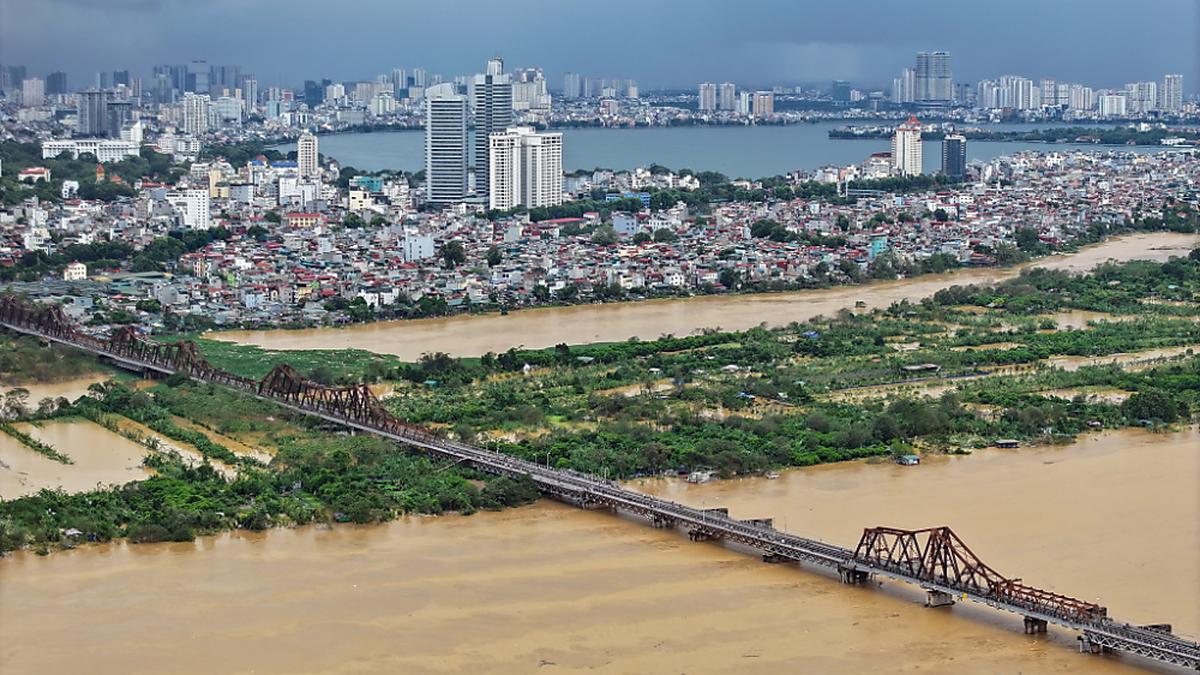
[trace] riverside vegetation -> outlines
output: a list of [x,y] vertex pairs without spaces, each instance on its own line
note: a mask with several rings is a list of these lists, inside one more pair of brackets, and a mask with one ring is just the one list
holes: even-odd
[[[383,401],[399,418],[549,465],[621,477],[708,468],[726,476],[849,459],[921,452],[967,452],[1007,437],[1027,443],[1061,443],[1089,429],[1141,426],[1160,428],[1191,422],[1200,406],[1200,359],[1190,348],[1200,345],[1200,249],[1166,262],[1109,263],[1083,275],[1035,268],[998,285],[952,287],[916,303],[905,301],[881,310],[843,312],[780,328],[727,332],[715,329],[688,336],[504,352],[466,360],[432,353],[412,364],[367,352],[275,352],[206,340],[200,344],[213,365],[256,378],[283,359],[327,383],[373,382],[392,391]],[[128,417],[167,437],[192,445],[209,460],[237,469],[229,479],[207,461],[197,466],[170,452],[149,452],[146,462],[157,475],[125,486],[73,495],[50,491],[0,504],[0,547],[73,545],[75,540],[128,536],[131,541],[186,540],[201,532],[343,520],[372,523],[406,513],[462,512],[522,503],[537,498],[533,484],[481,476],[368,436],[347,436],[263,402],[210,385],[170,378],[142,392],[116,380],[93,387],[90,396],[25,413],[25,417],[78,415],[98,420]],[[239,455],[176,422],[180,418],[274,451],[269,465]],[[1090,320],[1076,329],[1064,325],[1080,316]]]

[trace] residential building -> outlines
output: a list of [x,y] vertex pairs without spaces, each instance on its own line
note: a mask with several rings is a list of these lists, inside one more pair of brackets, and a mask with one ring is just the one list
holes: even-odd
[[893,166],[898,173],[903,176],[911,176],[920,175],[923,169],[922,142],[921,136],[922,128],[921,124],[915,116],[911,116],[908,120],[896,129],[892,142],[892,158]]
[[563,199],[562,133],[536,133],[530,127],[516,127],[490,135],[489,170],[489,208],[505,210],[520,206],[534,208],[561,204]]
[[583,81],[580,73],[568,72],[564,76],[563,98],[569,100],[577,99],[583,97]]
[[206,133],[209,129],[209,108],[210,98],[208,94],[198,94],[189,92],[184,95],[183,104],[183,117],[184,121],[183,128],[186,134],[199,135]]
[[770,91],[755,91],[753,97],[753,107],[752,112],[754,116],[761,118],[769,116],[774,113],[774,92]]
[[737,107],[737,97],[735,84],[730,82],[725,82],[720,85],[718,106],[720,110],[727,111],[734,111]]
[[87,268],[86,264],[79,262],[72,262],[65,266],[62,277],[64,281],[79,281],[86,280],[87,276]]
[[318,142],[317,136],[306,129],[297,140],[297,166],[299,177],[302,179],[319,177],[320,173]]
[[40,78],[26,78],[22,83],[22,97],[21,102],[23,107],[39,107],[45,103],[45,81]]
[[716,86],[712,83],[706,82],[700,84],[698,90],[698,110],[703,111],[715,111],[717,108],[717,101]]
[[1159,109],[1165,112],[1178,112],[1182,109],[1183,103],[1183,76],[1180,74],[1168,74],[1164,76],[1162,85],[1159,91],[1160,98]]
[[190,229],[206,230],[211,226],[210,205],[210,193],[208,189],[197,189],[193,188],[173,191],[166,194],[166,201],[180,214],[183,224]]

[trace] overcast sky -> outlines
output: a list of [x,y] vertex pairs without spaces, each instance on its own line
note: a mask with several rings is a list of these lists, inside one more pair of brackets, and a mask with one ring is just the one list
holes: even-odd
[[261,84],[298,85],[303,79],[367,80],[394,67],[421,67],[448,77],[480,71],[487,57],[500,53],[509,67],[541,66],[555,89],[565,71],[638,80],[642,89],[670,86],[691,87],[703,79],[761,85],[848,79],[864,85],[885,85],[923,49],[952,51],[955,80],[968,81],[1010,73],[1084,82],[1101,88],[1182,71],[1187,91],[1197,91],[1200,25],[1196,0],[910,0],[601,0],[421,0],[0,0],[0,64],[26,64],[34,76],[65,69],[72,87],[91,82],[97,70],[127,69],[146,75],[152,65],[202,59],[214,64],[238,64],[258,76]]

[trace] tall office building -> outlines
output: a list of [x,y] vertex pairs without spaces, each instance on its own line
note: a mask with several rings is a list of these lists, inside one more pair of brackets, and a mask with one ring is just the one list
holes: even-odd
[[703,111],[715,111],[717,108],[717,96],[716,87],[713,83],[705,82],[699,85],[698,90],[698,110]]
[[953,84],[950,53],[942,51],[918,52],[916,56],[915,85],[915,102],[930,105],[947,105],[952,102],[953,94]]
[[908,120],[897,128],[892,140],[892,160],[894,168],[903,176],[913,176],[922,174],[923,163],[921,134],[922,130],[920,122],[915,116],[911,116]]
[[60,71],[56,71],[49,74],[46,79],[45,92],[48,95],[63,95],[68,93],[67,84],[67,77],[65,72]]
[[756,91],[753,96],[753,107],[752,112],[754,116],[761,118],[769,116],[774,113],[774,91]]
[[1163,79],[1162,85],[1159,91],[1160,97],[1159,109],[1165,112],[1178,112],[1182,109],[1183,101],[1183,76],[1180,74],[1166,74]]
[[489,138],[490,154],[488,208],[505,210],[520,206],[534,208],[561,204],[563,198],[562,133],[536,133],[530,127],[513,127],[502,132],[492,133]]
[[189,91],[184,97],[183,102],[184,130],[186,134],[195,135],[206,133],[209,129],[209,112],[210,98],[208,94],[197,94]]
[[318,140],[317,136],[305,129],[297,140],[297,166],[299,177],[303,179],[314,178],[318,176],[320,171],[319,159]]
[[718,106],[720,110],[727,111],[732,111],[736,110],[737,104],[737,100],[736,87],[734,83],[726,82],[719,85]]
[[107,111],[108,93],[104,91],[93,89],[77,92],[77,124],[76,131],[77,135],[88,137],[102,136],[106,133],[108,116]]
[[210,94],[210,68],[206,61],[193,61],[187,66],[185,91],[188,91],[203,94]]
[[45,101],[45,81],[37,77],[25,79],[22,83],[22,107],[35,107],[43,105]]
[[579,73],[569,72],[564,75],[563,95],[564,99],[578,99],[583,97],[583,79]]
[[133,121],[133,105],[131,101],[125,100],[109,100],[106,105],[105,126],[105,135],[111,138],[120,138],[122,129],[127,125]]
[[639,99],[639,89],[636,81],[631,79],[627,82],[626,91],[626,98],[631,99]]
[[948,134],[943,137],[941,170],[944,175],[955,180],[961,181],[966,176],[966,163],[967,159],[966,148],[967,142],[965,136],[958,134]]
[[503,61],[497,57],[488,61],[485,73],[476,75],[473,89],[475,110],[474,166],[476,195],[484,202],[488,202],[489,178],[490,134],[507,130],[513,124],[513,86],[510,75],[503,73]]
[[447,83],[431,87],[425,91],[426,122],[425,141],[426,196],[428,201],[437,204],[448,204],[462,202],[467,194],[467,97],[456,93],[454,85]]
[[845,80],[834,80],[831,85],[830,93],[832,101],[845,103],[851,101],[851,93],[852,87],[850,82]]

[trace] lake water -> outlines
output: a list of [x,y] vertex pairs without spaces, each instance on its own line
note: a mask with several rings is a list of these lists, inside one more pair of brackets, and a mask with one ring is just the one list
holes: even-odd
[[[811,170],[827,165],[847,165],[862,162],[873,152],[891,151],[889,140],[830,140],[828,130],[847,125],[843,121],[783,126],[722,127],[695,127],[620,129],[588,128],[564,130],[563,164],[566,171],[596,168],[631,169],[656,163],[676,169],[715,170],[732,177],[759,177],[785,174],[798,169]],[[366,170],[401,169],[414,172],[424,168],[424,135],[422,130],[327,135],[320,138],[320,151],[344,165]],[[972,141],[967,143],[968,159],[984,161],[1025,150],[1063,150],[1068,149],[1113,150],[1104,146]],[[941,142],[932,141],[924,143],[924,171],[935,174],[940,168]],[[1066,125],[1056,124],[1031,125],[982,125],[990,129],[1027,131]],[[1148,153],[1156,148],[1121,148]],[[294,144],[277,146],[280,150],[295,150]]]
[[416,361],[423,353],[440,351],[456,356],[479,356],[489,351],[499,353],[512,347],[543,348],[564,342],[568,344],[621,341],[633,337],[652,340],[664,334],[684,336],[706,328],[745,330],[764,323],[775,327],[821,315],[830,316],[861,301],[869,308],[886,307],[901,300],[917,301],[952,285],[987,284],[1011,278],[1030,265],[1084,272],[1105,260],[1149,259],[1163,261],[1172,256],[1185,255],[1200,243],[1200,234],[1147,233],[1109,240],[1068,255],[1055,256],[1013,268],[974,268],[901,280],[815,290],[765,294],[698,296],[694,298],[526,309],[505,315],[494,314],[368,323],[338,328],[215,332],[207,335],[211,338],[255,345],[271,350],[360,348]]
[[[544,500],[528,507],[467,517],[407,518],[380,526],[318,528],[225,534],[188,543],[87,546],[42,558],[25,552],[0,561],[0,671],[7,673],[819,673],[1095,673],[1176,672],[1128,657],[1079,655],[1073,634],[1054,627],[1044,636],[1022,635],[1020,618],[967,603],[926,610],[920,590],[890,583],[846,587],[830,575],[789,565],[765,565],[752,556],[619,518]],[[1195,638],[1200,631],[1200,498],[1200,433],[1193,429],[1170,435],[1128,430],[1085,438],[1075,445],[931,458],[918,467],[852,462],[784,472],[779,480],[751,479],[695,485],[677,481],[643,481],[633,487],[701,507],[728,507],[734,517],[774,517],[776,526],[853,548],[864,526],[952,526],[979,556],[1005,575],[1022,577],[1027,583],[1099,602],[1124,621],[1173,623],[1178,633]]]

